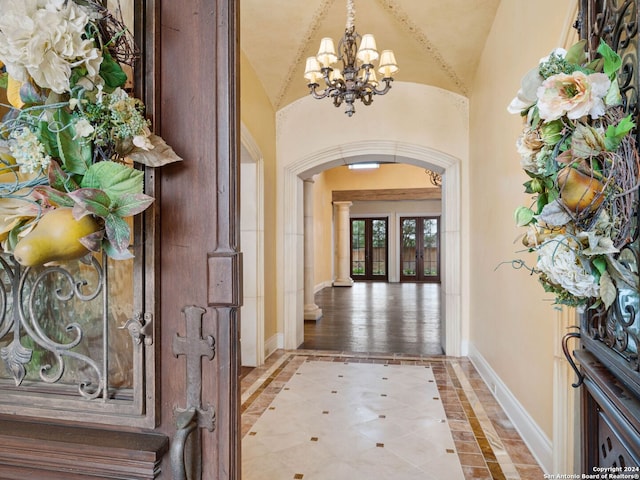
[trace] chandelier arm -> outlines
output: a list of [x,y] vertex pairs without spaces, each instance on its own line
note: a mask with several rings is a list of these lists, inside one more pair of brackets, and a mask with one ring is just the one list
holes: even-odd
[[319,92],[318,93],[316,89],[320,86],[316,83],[310,83],[312,84],[308,84],[310,91],[311,96],[316,99],[321,99],[326,98],[330,94],[333,89],[329,87],[324,89],[323,91]]
[[373,96],[374,92],[370,90],[367,90],[360,95],[360,99],[362,103],[366,106],[370,105],[373,101]]
[[379,95],[383,95],[387,93],[390,90],[393,79],[392,77],[387,77],[382,79],[382,81],[386,83],[382,89],[375,88],[377,87],[372,87],[372,89],[373,93]]

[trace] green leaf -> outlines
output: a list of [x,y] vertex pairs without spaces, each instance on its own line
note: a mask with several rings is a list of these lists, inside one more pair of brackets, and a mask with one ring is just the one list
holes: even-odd
[[109,54],[106,48],[102,52],[103,56],[103,60],[100,66],[100,76],[104,79],[106,88],[107,91],[111,91],[118,87],[122,86],[126,83],[127,77],[126,73],[122,69],[118,62],[114,60],[112,56]]
[[614,78],[611,82],[610,86],[605,97],[604,101],[607,106],[616,106],[622,104],[622,99],[617,78]]
[[144,173],[140,171],[123,164],[111,161],[101,161],[90,166],[81,182],[82,188],[91,188],[103,190],[111,198],[113,202],[117,202],[118,197],[127,194],[136,194],[143,193],[143,183]]
[[20,87],[19,91],[21,100],[26,104],[39,104],[43,103],[46,99],[31,82],[23,82]]
[[92,214],[104,218],[110,216],[110,209],[111,201],[108,195],[103,191],[98,189],[82,188],[68,194],[77,204]]
[[56,206],[61,207],[73,207],[75,203],[73,199],[69,197],[67,193],[58,190],[49,186],[38,186],[33,190],[41,197],[50,203]]
[[58,163],[54,159],[49,163],[48,174],[49,186],[62,192],[67,192],[75,190],[79,188],[79,186],[70,175],[63,171]]
[[150,206],[154,199],[153,197],[143,194],[124,194],[117,198],[116,204],[112,208],[112,213],[113,213],[121,217],[127,217],[140,213]]
[[105,224],[106,236],[108,241],[117,253],[121,254],[128,251],[130,236],[130,229],[127,222],[117,215],[113,214],[110,214],[105,217]]
[[577,65],[581,65],[585,63],[587,58],[585,50],[586,44],[586,40],[581,40],[569,48],[565,56],[565,60],[569,63]]
[[91,146],[85,139],[73,139],[76,135],[75,129],[73,125],[71,114],[62,108],[58,108],[53,115],[53,120],[51,123],[41,122],[39,126],[40,130],[39,135],[44,144],[48,154],[61,160],[63,169],[71,174],[84,175],[92,158]]
[[516,220],[516,225],[520,227],[525,226],[532,222],[534,218],[534,212],[530,208],[521,206],[516,209],[514,214],[515,222]]
[[121,251],[116,250],[110,242],[106,238],[103,242],[102,246],[105,252],[109,258],[116,260],[126,260],[134,258],[134,256],[129,250]]
[[542,193],[538,195],[536,202],[536,213],[539,214],[543,211],[544,207],[549,203],[548,195],[546,193]]
[[607,310],[615,301],[617,296],[617,291],[616,287],[611,278],[608,272],[605,270],[602,274],[600,278],[600,296]]
[[8,84],[8,75],[5,71],[4,73],[0,73],[0,88],[2,88],[6,89]]
[[601,275],[606,271],[607,267],[607,263],[606,258],[600,256],[598,257],[594,257],[591,261],[593,265]]
[[611,79],[615,78],[616,73],[620,68],[622,63],[621,59],[617,53],[611,49],[611,47],[601,38],[597,52],[601,55],[604,60],[603,72]]
[[632,116],[630,115],[621,120],[617,125],[609,125],[605,134],[605,146],[608,151],[616,151],[624,137],[635,128],[635,124],[632,120]]

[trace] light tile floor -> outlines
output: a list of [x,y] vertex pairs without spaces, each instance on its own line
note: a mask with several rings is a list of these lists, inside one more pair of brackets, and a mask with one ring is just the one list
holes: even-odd
[[243,480],[361,480],[432,480],[509,479],[536,480],[544,478],[542,471],[470,362],[465,358],[393,356],[323,352],[298,350],[290,352],[276,351],[263,367],[253,369],[242,378]]

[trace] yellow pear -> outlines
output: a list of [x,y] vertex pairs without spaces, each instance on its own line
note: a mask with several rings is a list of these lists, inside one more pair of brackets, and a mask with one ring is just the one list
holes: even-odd
[[13,253],[16,260],[23,266],[36,266],[55,261],[66,261],[80,258],[90,252],[79,240],[79,239],[97,231],[101,228],[91,215],[83,216],[80,220],[76,220],[73,216],[71,208],[59,208],[45,213],[31,232],[18,242]]
[[560,197],[569,210],[578,213],[588,209],[593,210],[597,209],[602,203],[604,199],[603,191],[605,186],[597,179],[589,175],[585,174],[574,168],[567,166],[559,171],[557,177],[557,182],[560,193]]

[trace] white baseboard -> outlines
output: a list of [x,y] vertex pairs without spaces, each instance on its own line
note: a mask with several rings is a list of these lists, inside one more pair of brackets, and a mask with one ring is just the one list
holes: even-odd
[[464,339],[461,342],[461,351],[460,349],[461,356],[466,357],[464,356],[469,356],[469,344],[468,340]]
[[284,349],[284,335],[281,333],[277,333],[269,338],[265,343],[265,360],[274,352],[278,349]]
[[494,396],[544,471],[552,472],[553,463],[552,442],[533,419],[518,400],[508,388],[486,360],[471,342],[468,346],[469,350],[469,358],[482,378],[492,391]]
[[328,280],[328,281],[321,282],[320,284],[315,285],[314,290],[314,294],[317,293],[323,289],[332,286],[332,281]]

